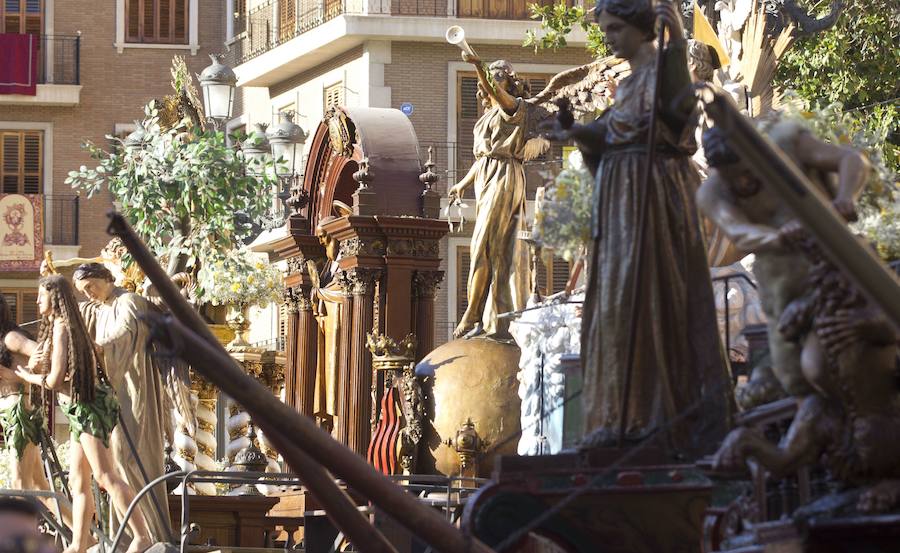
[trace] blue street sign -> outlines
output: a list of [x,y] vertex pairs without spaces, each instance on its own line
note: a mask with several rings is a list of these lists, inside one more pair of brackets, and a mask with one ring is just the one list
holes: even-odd
[[408,102],[403,102],[405,103],[401,103],[400,109],[402,113],[403,113],[408,116],[412,115],[413,111],[414,113],[414,108],[413,104]]

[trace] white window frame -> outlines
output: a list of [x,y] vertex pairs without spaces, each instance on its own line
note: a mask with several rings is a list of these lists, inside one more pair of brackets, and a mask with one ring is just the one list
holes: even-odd
[[120,55],[126,48],[143,49],[159,49],[182,50],[190,50],[192,55],[196,55],[199,49],[199,0],[189,0],[188,44],[142,43],[132,43],[126,42],[125,31],[125,0],[116,0],[116,41],[114,45]]

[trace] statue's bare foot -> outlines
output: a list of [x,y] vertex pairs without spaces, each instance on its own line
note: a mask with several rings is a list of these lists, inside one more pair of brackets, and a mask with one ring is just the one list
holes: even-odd
[[900,480],[884,480],[872,486],[861,495],[857,503],[857,509],[862,512],[867,513],[879,513],[891,510],[900,503]]
[[143,537],[137,537],[133,539],[126,553],[142,553],[151,547],[153,543],[149,538],[141,536]]
[[467,323],[465,320],[460,322],[456,328],[453,333],[453,338],[456,339],[463,338],[478,325],[474,325]]

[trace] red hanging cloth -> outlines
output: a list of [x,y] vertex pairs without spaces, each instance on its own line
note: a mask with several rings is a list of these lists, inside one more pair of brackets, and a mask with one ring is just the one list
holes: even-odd
[[39,37],[33,34],[0,34],[0,94],[11,94],[35,96],[38,76],[38,59]]

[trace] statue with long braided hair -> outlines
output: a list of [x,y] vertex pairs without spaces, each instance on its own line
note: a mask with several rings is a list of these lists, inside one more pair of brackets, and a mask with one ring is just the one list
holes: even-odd
[[[28,367],[17,366],[16,374],[22,381],[58,392],[60,405],[69,422],[71,435],[70,464],[70,482],[73,506],[73,540],[66,553],[84,552],[91,545],[90,524],[93,514],[91,477],[109,493],[113,507],[122,516],[136,495],[122,477],[110,450],[110,436],[117,423],[119,405],[110,386],[101,380],[98,369],[99,359],[78,307],[71,284],[60,275],[53,275],[40,280],[38,306],[42,319],[38,342],[39,354],[33,356]],[[127,553],[140,553],[151,545],[150,536],[145,519],[140,511],[134,511],[128,524],[134,538]]]
[[[13,481],[15,489],[50,491],[49,483],[44,473],[39,450],[42,433],[46,424],[43,410],[39,402],[39,395],[32,392],[32,387],[23,383],[16,375],[13,369],[17,364],[28,363],[28,359],[37,351],[37,343],[14,322],[9,305],[4,297],[0,294],[0,425],[3,431],[4,445],[14,455],[10,456]],[[49,498],[40,498],[51,512],[56,512],[56,502]],[[69,510],[60,503],[63,518],[67,523],[71,520]]]

